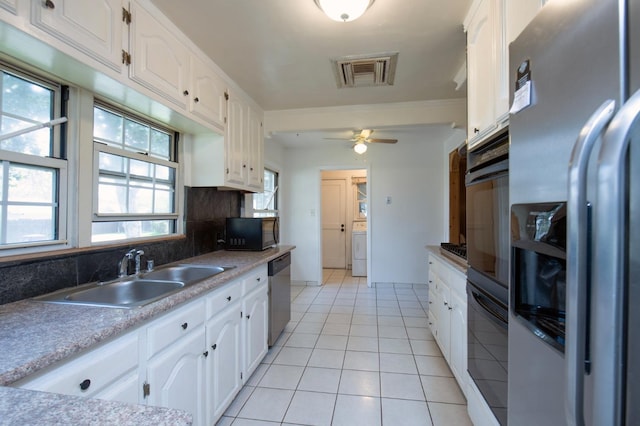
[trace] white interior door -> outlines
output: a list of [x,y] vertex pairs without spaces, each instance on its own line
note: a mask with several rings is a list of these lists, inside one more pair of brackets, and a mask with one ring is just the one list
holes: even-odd
[[322,221],[322,250],[323,268],[327,268],[346,269],[346,224],[346,181],[343,179],[322,179],[321,201]]

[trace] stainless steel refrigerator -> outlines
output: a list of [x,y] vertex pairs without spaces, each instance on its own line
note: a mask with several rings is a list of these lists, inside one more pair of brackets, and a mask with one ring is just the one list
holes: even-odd
[[510,203],[512,207],[510,281],[508,417],[510,425],[631,425],[640,423],[640,33],[640,0],[550,0],[510,47],[511,114],[510,119]]

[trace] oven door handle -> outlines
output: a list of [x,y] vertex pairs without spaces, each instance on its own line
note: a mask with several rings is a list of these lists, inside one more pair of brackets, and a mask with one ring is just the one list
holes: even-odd
[[615,101],[607,100],[593,113],[581,130],[572,151],[568,173],[568,198],[567,261],[566,334],[565,359],[567,379],[566,407],[569,425],[584,425],[584,375],[585,371],[587,322],[587,297],[589,276],[588,241],[590,235],[589,208],[587,197],[587,172],[589,162],[594,145],[614,115],[615,109]]
[[485,311],[489,313],[495,320],[499,322],[502,327],[507,327],[508,321],[505,317],[500,314],[497,310],[483,300],[487,298],[481,294],[474,291],[470,290],[474,299],[479,306]]

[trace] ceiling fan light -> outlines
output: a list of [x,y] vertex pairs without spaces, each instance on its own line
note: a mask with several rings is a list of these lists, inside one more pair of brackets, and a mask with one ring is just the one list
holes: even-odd
[[373,4],[374,0],[314,0],[320,9],[332,20],[340,22],[350,22],[362,16],[367,9]]
[[367,151],[367,147],[365,143],[363,142],[359,142],[354,145],[354,151],[358,154],[362,154],[366,152]]

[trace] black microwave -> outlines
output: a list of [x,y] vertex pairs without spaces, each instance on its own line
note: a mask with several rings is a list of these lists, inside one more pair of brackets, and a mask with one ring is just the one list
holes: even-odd
[[279,238],[279,222],[277,217],[265,217],[261,218],[226,218],[226,250],[238,250],[259,251],[269,248],[278,244]]

